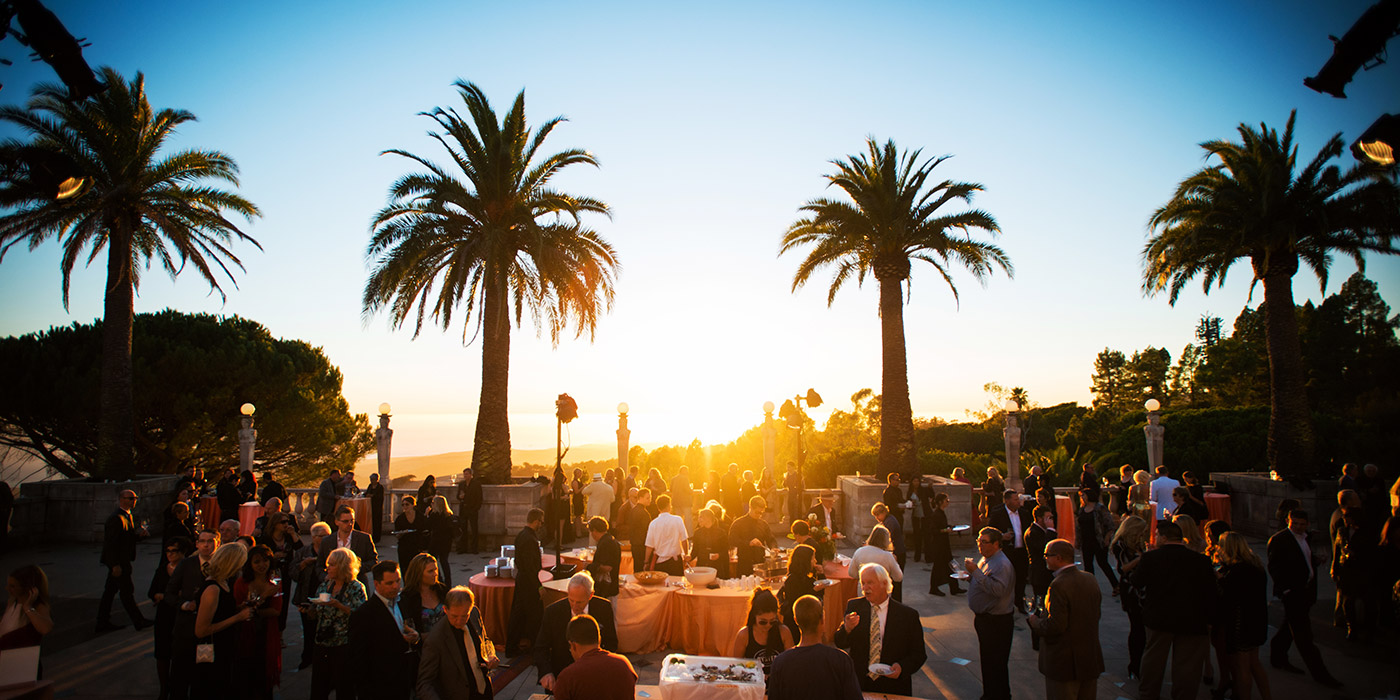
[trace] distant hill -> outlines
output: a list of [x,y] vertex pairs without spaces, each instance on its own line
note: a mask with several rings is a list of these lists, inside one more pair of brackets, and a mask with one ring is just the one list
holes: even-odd
[[[410,475],[417,481],[430,473],[439,477],[458,474],[471,463],[471,450],[430,455],[407,457],[393,457],[391,464],[391,480]],[[617,446],[613,444],[574,445],[564,457],[564,464],[615,459],[617,455]],[[512,463],[516,465],[515,476],[528,476],[534,473],[523,470],[520,465],[529,464],[552,466],[555,459],[555,449],[512,450]],[[361,486],[367,483],[368,475],[377,469],[377,457],[371,455],[356,465],[357,479]],[[651,449],[656,445],[643,445],[643,449]]]

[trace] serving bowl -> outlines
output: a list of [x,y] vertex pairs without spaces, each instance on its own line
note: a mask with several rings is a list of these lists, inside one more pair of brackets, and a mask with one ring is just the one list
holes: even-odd
[[664,572],[660,571],[640,571],[633,574],[633,579],[641,584],[651,586],[663,584],[666,580],[668,575]]
[[693,587],[703,587],[707,586],[717,578],[717,569],[713,567],[693,567],[685,570],[685,578]]

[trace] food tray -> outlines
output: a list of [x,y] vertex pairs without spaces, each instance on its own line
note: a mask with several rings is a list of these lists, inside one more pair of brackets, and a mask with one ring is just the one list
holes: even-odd
[[[659,683],[662,700],[763,700],[765,689],[762,668],[756,660],[724,657],[698,656],[672,653],[663,660],[659,676]],[[707,680],[707,669],[714,669],[725,675],[723,677]]]

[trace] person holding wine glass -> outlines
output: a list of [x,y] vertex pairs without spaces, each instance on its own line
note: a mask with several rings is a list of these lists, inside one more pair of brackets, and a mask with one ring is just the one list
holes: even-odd
[[235,676],[235,659],[238,643],[237,625],[252,618],[253,609],[237,604],[229,581],[243,566],[247,559],[247,549],[240,543],[234,542],[220,545],[210,558],[205,581],[199,594],[194,626],[195,640],[195,674],[191,697],[219,700],[233,700],[238,685]]
[[241,684],[240,698],[270,700],[273,696],[273,688],[280,685],[282,652],[281,631],[277,623],[285,601],[280,581],[274,582],[274,576],[280,572],[275,568],[273,551],[267,545],[257,545],[250,549],[242,575],[233,584],[234,601],[255,613],[252,621],[239,627],[238,654],[236,676]]

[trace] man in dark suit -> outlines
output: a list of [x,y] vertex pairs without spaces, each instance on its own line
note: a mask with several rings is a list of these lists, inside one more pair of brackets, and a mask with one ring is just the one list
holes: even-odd
[[1093,700],[1096,696],[1097,679],[1105,669],[1098,629],[1101,612],[1101,593],[1094,575],[1081,571],[1074,566],[1075,547],[1066,540],[1056,539],[1046,544],[1041,558],[1054,571],[1048,594],[1048,603],[1043,617],[1035,615],[1029,616],[1026,623],[1042,638],[1038,666],[1045,679],[1047,700]]
[[[474,597],[469,587],[459,585],[448,591],[444,599],[445,617],[424,637],[416,687],[418,700],[491,700],[493,692],[488,672],[499,664],[493,649],[489,648],[481,625],[480,616],[474,614]],[[540,520],[542,525],[543,515],[541,510]]]
[[153,624],[140,613],[134,598],[134,593],[132,565],[136,556],[136,542],[147,533],[144,528],[137,528],[132,511],[137,501],[137,495],[132,490],[123,490],[118,497],[118,506],[105,522],[103,546],[100,561],[108,569],[97,615],[96,632],[100,634],[120,628],[109,620],[114,597],[120,594],[123,606],[136,629],[143,629]]
[[842,528],[840,513],[836,506],[836,497],[832,489],[823,489],[820,493],[818,503],[811,508],[807,514],[809,520],[815,516],[817,526],[825,527],[829,529],[832,539],[844,539]]
[[413,645],[420,638],[416,630],[406,626],[398,607],[398,597],[402,586],[398,563],[387,560],[376,563],[372,570],[374,589],[368,600],[354,611],[349,618],[349,656],[352,662],[350,671],[357,675],[357,688],[363,697],[384,700],[406,699],[414,682],[414,666]]
[[324,568],[329,553],[338,548],[348,548],[360,559],[362,583],[369,581],[369,573],[378,561],[377,550],[370,535],[355,528],[355,511],[349,506],[340,506],[335,510],[334,524],[337,529],[330,536],[323,539],[317,553],[320,566]]
[[318,488],[316,507],[321,519],[329,524],[333,523],[334,511],[339,499],[341,476],[340,470],[333,468],[327,478],[321,482]]
[[479,514],[483,501],[483,492],[481,482],[475,479],[472,468],[465,468],[457,486],[457,494],[459,506],[460,538],[457,549],[458,553],[477,553],[479,548]]
[[882,494],[881,500],[891,512],[893,518],[902,521],[902,516],[906,499],[905,493],[901,487],[901,480],[898,472],[892,472],[887,475],[887,485]]
[[[918,612],[891,598],[893,583],[887,571],[880,564],[868,564],[860,568],[860,583],[863,597],[848,600],[843,624],[836,629],[834,644],[849,653],[858,673],[861,690],[868,693],[882,693],[912,696],[912,676],[920,670],[926,659],[923,631]],[[892,667],[888,674],[878,675],[865,669],[877,662]],[[872,633],[872,619],[877,624],[876,631]]]
[[609,531],[609,525],[606,519],[600,516],[596,516],[589,521],[590,537],[594,540],[596,547],[593,559],[587,567],[587,571],[593,577],[595,594],[605,598],[610,598],[618,595],[622,552],[620,544]]
[[[1040,489],[1041,485],[1043,471],[1039,465],[1031,466],[1030,473],[1023,480],[1023,491],[1027,497],[1034,498]],[[1039,504],[1053,509],[1054,503],[1049,504]]]
[[589,574],[581,573],[571,577],[567,589],[567,599],[554,602],[545,609],[534,649],[534,657],[540,685],[551,693],[555,691],[555,683],[560,673],[573,662],[567,637],[567,627],[571,619],[580,615],[588,615],[595,619],[600,629],[601,648],[611,652],[617,652],[618,642],[613,608],[610,601],[594,595],[594,582]]
[[[1043,605],[1052,579],[1052,572],[1047,566],[1044,552],[1047,544],[1056,538],[1057,534],[1053,525],[1054,509],[1037,504],[1032,511],[1034,522],[1025,530],[1024,539],[1029,560],[1028,580],[1031,586],[1038,605]],[[1032,629],[1032,647],[1036,650],[1040,650],[1040,636]]]
[[1148,550],[1140,558],[1130,577],[1133,589],[1141,592],[1142,617],[1147,637],[1142,659],[1139,689],[1141,700],[1158,700],[1167,669],[1168,655],[1171,659],[1172,697],[1176,700],[1185,700],[1197,697],[1210,647],[1209,626],[1219,621],[1217,613],[1219,595],[1216,576],[1210,559],[1185,547],[1180,526],[1166,519],[1157,524],[1157,548]]
[[1002,504],[991,509],[988,515],[988,524],[1003,533],[1002,550],[1011,562],[1015,572],[1015,583],[1013,589],[1013,602],[1020,612],[1025,613],[1024,591],[1029,575],[1029,559],[1024,538],[1024,533],[1032,516],[1024,507],[1019,493],[1009,489],[1004,492]]
[[635,570],[640,571],[647,570],[646,551],[645,539],[651,522],[657,514],[657,510],[652,504],[652,495],[650,489],[644,487],[638,489],[635,503],[628,513],[626,525],[626,532],[632,552]]
[[507,628],[506,650],[512,655],[529,650],[537,634],[543,612],[543,606],[540,591],[539,573],[542,567],[540,543],[538,533],[544,524],[544,510],[534,507],[527,514],[527,524],[515,538],[515,588]]
[[220,544],[220,536],[212,530],[206,529],[197,536],[195,556],[186,557],[177,565],[164,591],[164,600],[177,610],[173,632],[173,636],[176,641],[171,661],[170,698],[187,698],[194,674],[195,622],[198,596],[207,577],[203,570],[215,550]]
[[1317,599],[1317,569],[1323,558],[1322,549],[1326,545],[1311,537],[1309,516],[1305,511],[1296,509],[1288,514],[1287,528],[1273,535],[1267,543],[1268,572],[1274,583],[1274,595],[1282,601],[1284,609],[1283,621],[1271,642],[1271,662],[1274,667],[1296,673],[1303,672],[1288,661],[1288,648],[1295,644],[1310,673],[1319,684],[1331,688],[1341,687],[1342,683],[1333,677],[1327,669],[1314,642],[1310,618],[1310,609]]

